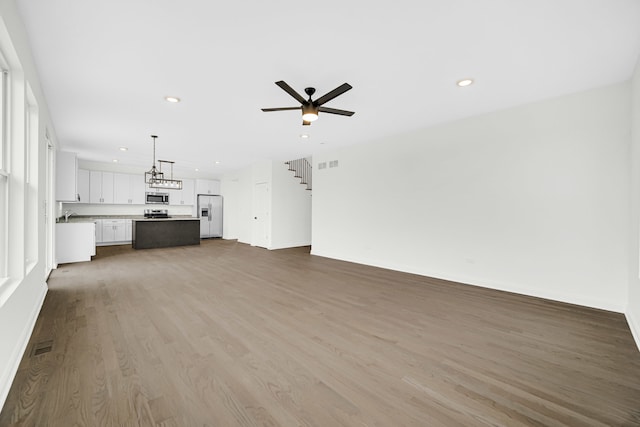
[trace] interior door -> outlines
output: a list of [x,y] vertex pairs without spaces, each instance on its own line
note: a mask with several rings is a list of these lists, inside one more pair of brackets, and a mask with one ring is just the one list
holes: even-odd
[[252,245],[267,248],[269,247],[269,218],[270,214],[269,203],[269,194],[268,183],[256,183],[254,189],[254,213]]

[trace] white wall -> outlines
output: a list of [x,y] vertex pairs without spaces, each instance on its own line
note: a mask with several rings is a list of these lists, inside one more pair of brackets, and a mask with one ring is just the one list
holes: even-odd
[[626,311],[626,316],[638,347],[640,350],[640,57],[632,78],[631,129],[632,134],[631,138],[630,157],[632,174],[630,198],[631,206],[630,240],[629,269],[629,286],[628,303]]
[[[628,261],[627,257],[629,169],[628,163],[630,84],[624,83],[454,122],[363,145],[359,145],[314,156],[313,254],[515,292],[623,312],[626,306]],[[339,160],[339,167],[317,170],[318,163]]]
[[311,193],[305,189],[281,161],[260,161],[247,168],[225,175],[221,184],[221,191],[225,201],[223,236],[226,239],[236,239],[240,242],[255,245],[256,241],[254,235],[255,199],[254,195],[255,185],[259,183],[266,183],[270,192],[269,207],[268,236],[267,249],[274,249],[309,245],[311,241]]
[[[45,226],[45,206],[47,182],[47,149],[45,133],[50,135],[51,141],[55,144],[56,139],[30,50],[27,37],[14,1],[0,1],[0,48],[9,63],[11,78],[11,103],[9,107],[11,117],[10,160],[11,164],[9,182],[10,190],[8,216],[0,220],[8,223],[8,253],[0,253],[0,257],[7,257],[9,277],[0,284],[0,406],[3,405],[32,331],[47,290],[45,281],[46,267],[46,245],[47,227],[51,227],[51,221]],[[25,166],[28,160],[24,113],[27,101],[37,107],[37,140],[31,151],[31,164],[38,170],[30,172]],[[27,177],[32,179],[27,185]]]
[[272,169],[272,234],[271,249],[307,246],[311,244],[311,223],[312,191],[306,190],[306,185],[302,185],[299,178],[294,178],[294,172],[288,170],[288,166],[281,162],[273,162]]
[[223,238],[228,239],[238,239],[239,242],[254,245],[253,233],[254,211],[253,199],[254,185],[257,183],[266,183],[271,187],[271,162],[267,161],[261,161],[247,168],[231,173],[225,174],[221,182],[221,192],[224,199],[223,224]]
[[[238,221],[239,221],[237,213],[239,208],[239,179],[234,176],[221,179],[221,190],[220,192],[223,197],[223,239],[238,239],[239,226]],[[230,212],[236,213],[231,216]]]

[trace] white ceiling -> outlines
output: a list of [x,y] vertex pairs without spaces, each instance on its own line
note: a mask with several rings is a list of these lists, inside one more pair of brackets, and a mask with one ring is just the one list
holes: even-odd
[[[176,161],[176,173],[194,176],[194,167],[209,176],[234,170],[260,159],[286,160],[457,119],[629,79],[640,53],[640,0],[397,0],[393,2],[354,0],[293,1],[129,0],[18,0],[17,4],[23,17],[61,149],[78,152],[80,158],[150,168],[152,161],[151,134],[158,134],[157,158]],[[309,127],[302,127],[299,111],[263,113],[260,108],[300,105],[273,82],[283,79],[301,94],[308,85],[317,89],[315,98],[348,81],[354,88],[325,105],[357,112],[352,118],[325,114]],[[467,77],[475,78],[475,85],[459,89],[454,82]],[[163,100],[168,94],[182,98],[181,104],[171,104]],[[309,133],[310,139],[300,139],[300,133]]]

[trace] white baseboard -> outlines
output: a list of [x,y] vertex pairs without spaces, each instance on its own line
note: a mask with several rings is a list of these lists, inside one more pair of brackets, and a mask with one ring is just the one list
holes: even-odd
[[324,254],[320,251],[314,250],[312,245],[311,255],[320,256],[333,259],[365,265],[429,277],[475,286],[524,295],[577,305],[619,313],[625,313],[625,306],[611,301],[602,301],[564,293],[560,292],[551,292],[544,290],[517,287],[509,283],[502,283],[494,281],[480,280],[472,277],[468,277],[436,271],[419,271],[416,269],[401,265],[388,264],[378,263],[374,261],[354,258],[350,257],[341,257],[333,254],[329,255]]
[[46,282],[42,288],[42,292],[32,308],[27,321],[20,335],[20,339],[16,343],[11,355],[10,361],[0,374],[0,408],[3,407],[9,392],[23,356],[28,344],[47,292],[48,288]]
[[292,248],[311,246],[311,243],[307,241],[302,241],[304,242],[290,242],[283,244],[278,245],[269,247],[268,249],[271,250],[285,249]]
[[640,351],[640,319],[637,318],[629,308],[625,314],[626,319],[630,328],[631,332],[639,351]]

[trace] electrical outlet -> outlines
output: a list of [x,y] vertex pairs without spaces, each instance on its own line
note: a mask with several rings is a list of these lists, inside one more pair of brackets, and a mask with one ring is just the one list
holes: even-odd
[[329,162],[329,167],[331,168],[338,167],[338,160],[334,160]]
[[326,166],[326,162],[320,162],[322,163],[318,163],[318,169],[325,169],[327,165]]

